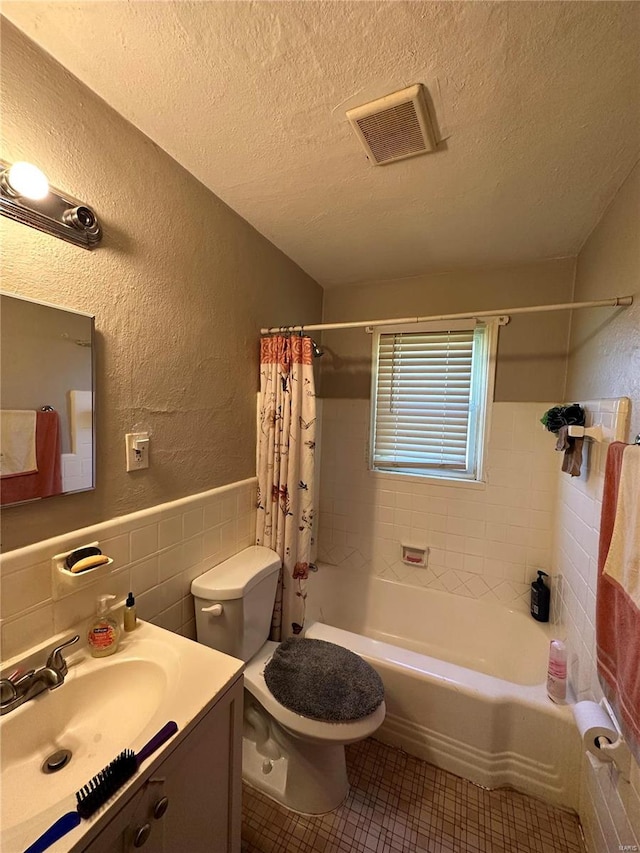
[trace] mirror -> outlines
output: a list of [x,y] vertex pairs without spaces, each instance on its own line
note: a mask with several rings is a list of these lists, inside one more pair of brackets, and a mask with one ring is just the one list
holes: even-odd
[[89,490],[95,488],[94,357],[94,318],[90,315],[2,292],[0,299],[0,502],[4,506],[61,494]]

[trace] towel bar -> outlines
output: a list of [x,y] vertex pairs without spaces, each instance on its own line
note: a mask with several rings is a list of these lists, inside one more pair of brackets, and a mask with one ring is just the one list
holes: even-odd
[[588,427],[572,425],[568,427],[568,437],[590,439],[596,442],[602,442],[605,437],[605,433],[600,425]]

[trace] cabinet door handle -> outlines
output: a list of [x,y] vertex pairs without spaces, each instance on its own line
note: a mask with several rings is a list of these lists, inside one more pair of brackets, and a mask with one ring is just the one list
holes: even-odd
[[153,808],[153,816],[155,819],[159,819],[163,817],[168,807],[169,802],[168,797],[164,796],[156,802]]
[[136,848],[140,848],[145,844],[148,839],[151,832],[151,825],[147,823],[143,825],[136,830],[134,834],[133,846]]

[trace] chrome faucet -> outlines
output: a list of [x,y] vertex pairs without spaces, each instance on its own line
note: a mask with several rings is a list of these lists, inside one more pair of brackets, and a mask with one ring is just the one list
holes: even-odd
[[46,690],[52,690],[62,685],[68,670],[67,663],[62,654],[63,649],[76,643],[79,639],[79,634],[54,648],[50,653],[44,666],[37,670],[30,670],[24,673],[19,671],[8,678],[0,678],[0,716],[8,713]]

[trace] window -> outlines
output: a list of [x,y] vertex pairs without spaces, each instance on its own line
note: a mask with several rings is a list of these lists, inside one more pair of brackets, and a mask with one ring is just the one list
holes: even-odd
[[484,442],[489,402],[492,398],[498,321],[483,323],[471,319],[458,322],[436,323],[374,330],[374,354],[371,459],[372,470],[465,480],[481,480]]

